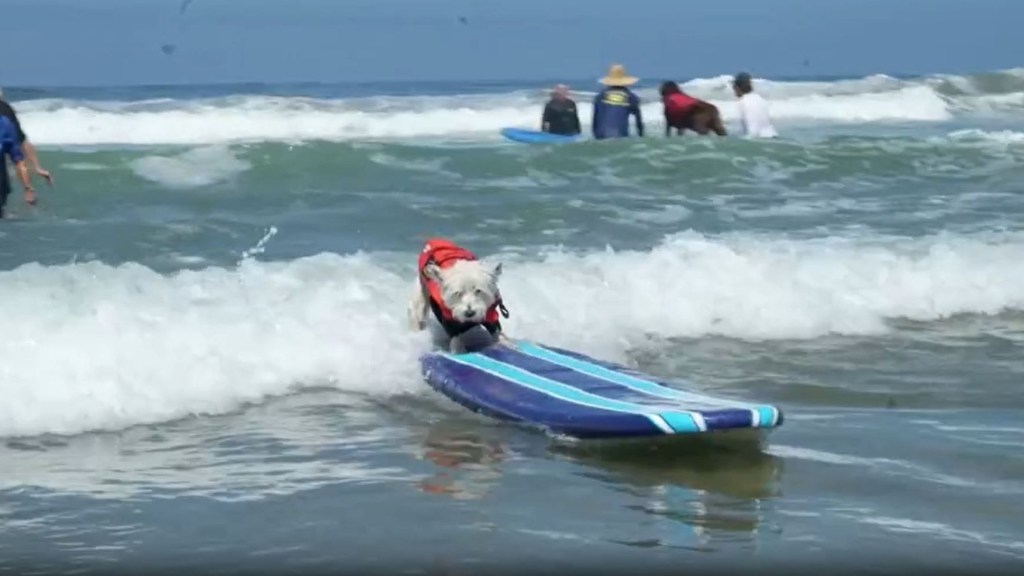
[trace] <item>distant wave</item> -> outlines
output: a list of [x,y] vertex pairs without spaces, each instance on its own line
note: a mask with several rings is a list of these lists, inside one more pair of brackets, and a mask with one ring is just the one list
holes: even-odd
[[[314,98],[246,94],[209,98],[132,101],[62,99],[53,98],[24,101],[18,105],[26,128],[35,142],[46,145],[185,145],[270,141],[285,142],[423,138],[446,139],[494,139],[498,129],[507,126],[536,126],[545,94],[536,90],[510,92],[459,96],[429,96],[334,98]],[[774,118],[781,124],[822,123],[940,122],[971,114],[1019,116],[1024,106],[1024,68],[987,74],[900,79],[884,75],[837,81],[757,81],[758,89],[770,99]],[[736,111],[727,76],[689,80],[687,90],[720,106],[728,122],[735,122]],[[660,106],[652,89],[643,89],[644,112],[653,127],[660,124]],[[585,123],[590,115],[589,92],[579,93],[581,115]]]

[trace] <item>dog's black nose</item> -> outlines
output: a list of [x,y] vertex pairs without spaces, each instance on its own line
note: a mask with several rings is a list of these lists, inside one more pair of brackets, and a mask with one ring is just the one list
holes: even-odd
[[468,317],[472,317],[476,314],[475,310],[471,308],[467,308],[465,311],[465,315]]

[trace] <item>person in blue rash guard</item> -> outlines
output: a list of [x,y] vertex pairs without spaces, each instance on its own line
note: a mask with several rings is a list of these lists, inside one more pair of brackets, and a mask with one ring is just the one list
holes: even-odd
[[7,117],[0,115],[0,218],[4,218],[4,207],[11,190],[11,184],[8,177],[7,164],[8,158],[14,165],[24,190],[26,204],[34,204],[36,200],[29,176],[22,149],[15,126]]
[[615,64],[610,67],[608,74],[598,81],[607,87],[596,95],[593,106],[592,127],[593,137],[598,140],[609,138],[621,138],[629,136],[629,120],[631,115],[635,117],[637,136],[644,137],[644,128],[640,106],[640,98],[628,88],[639,80],[627,74],[625,68],[619,64]]
[[13,107],[4,98],[3,88],[0,86],[0,116],[5,116],[13,125],[20,145],[29,165],[33,167],[36,174],[43,178],[51,187],[54,184],[52,175],[40,165],[36,149],[23,130],[17,115]]

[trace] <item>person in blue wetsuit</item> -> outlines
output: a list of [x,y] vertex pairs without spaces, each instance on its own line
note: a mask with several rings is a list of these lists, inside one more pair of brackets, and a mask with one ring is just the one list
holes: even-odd
[[27,167],[16,127],[7,117],[0,115],[0,218],[4,218],[4,207],[11,190],[11,184],[8,176],[7,163],[8,158],[14,165],[25,192],[25,201],[30,204],[35,204],[35,194],[31,184]]
[[629,120],[631,115],[635,117],[637,135],[643,137],[644,128],[640,106],[640,98],[628,88],[639,80],[627,74],[625,68],[619,64],[615,64],[610,67],[608,74],[598,81],[607,87],[597,94],[594,100],[592,123],[592,131],[595,139],[620,138],[629,136]]
[[35,173],[44,179],[51,186],[53,186],[53,177],[47,170],[43,169],[39,161],[36,149],[23,130],[17,115],[13,107],[4,98],[3,88],[0,86],[0,116],[6,117],[13,125],[20,145],[28,163],[34,168]]

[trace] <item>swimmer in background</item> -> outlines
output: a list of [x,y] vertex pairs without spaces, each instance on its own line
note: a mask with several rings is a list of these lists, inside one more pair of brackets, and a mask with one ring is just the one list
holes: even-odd
[[0,218],[4,218],[4,209],[7,199],[11,192],[11,185],[6,164],[8,159],[14,164],[16,171],[24,189],[24,197],[27,204],[33,205],[37,201],[34,193],[15,125],[6,116],[0,115],[0,164],[2,168],[0,172]]
[[742,72],[735,76],[732,84],[734,93],[739,100],[738,105],[743,131],[746,136],[752,138],[776,138],[778,134],[771,121],[767,101],[753,91],[751,74]]
[[637,136],[644,137],[644,126],[640,107],[641,103],[640,98],[628,88],[639,80],[627,74],[625,68],[619,64],[615,64],[610,67],[608,74],[598,81],[607,87],[596,95],[594,102],[592,128],[594,138],[598,140],[609,138],[621,138],[629,136],[629,116],[635,116]]
[[13,124],[19,145],[24,155],[32,166],[35,173],[46,180],[51,187],[53,186],[53,178],[49,171],[43,169],[39,162],[37,152],[34,146],[28,139],[21,126],[20,122],[14,109],[4,98],[4,93],[2,88],[0,88],[0,116],[5,117]]
[[550,98],[543,111],[541,126],[543,132],[559,135],[574,136],[581,133],[581,126],[576,103],[569,95],[568,86],[559,83],[553,90]]

